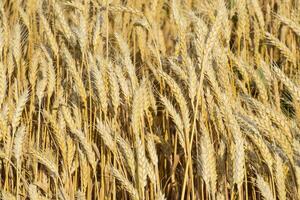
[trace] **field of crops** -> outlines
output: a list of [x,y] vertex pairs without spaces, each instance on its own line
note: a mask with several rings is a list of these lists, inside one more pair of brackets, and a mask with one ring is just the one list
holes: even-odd
[[0,0],[0,199],[7,200],[15,199],[104,200],[252,200],[300,200],[300,0]]

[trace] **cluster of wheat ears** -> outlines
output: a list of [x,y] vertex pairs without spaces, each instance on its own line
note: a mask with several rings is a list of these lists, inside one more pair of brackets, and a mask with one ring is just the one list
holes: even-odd
[[103,199],[162,200],[166,199],[209,200],[263,199],[270,200],[300,199],[300,0],[90,0],[0,0],[0,199],[59,199],[63,200],[84,199]]

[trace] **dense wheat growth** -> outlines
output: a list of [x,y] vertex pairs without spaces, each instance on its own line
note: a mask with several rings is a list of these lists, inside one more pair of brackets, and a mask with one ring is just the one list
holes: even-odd
[[300,199],[300,0],[64,0],[0,0],[0,199],[10,199],[111,200],[123,199],[140,200],[197,200],[273,200]]

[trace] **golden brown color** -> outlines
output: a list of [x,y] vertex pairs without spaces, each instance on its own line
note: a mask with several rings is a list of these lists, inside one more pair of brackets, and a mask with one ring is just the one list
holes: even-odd
[[300,199],[300,0],[294,0],[59,0],[0,0],[0,199],[9,199],[88,199],[115,199],[149,200],[180,199],[194,200],[275,199]]

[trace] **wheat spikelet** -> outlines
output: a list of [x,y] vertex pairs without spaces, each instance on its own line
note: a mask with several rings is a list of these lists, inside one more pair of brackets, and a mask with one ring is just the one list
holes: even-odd
[[151,161],[154,166],[157,166],[158,162],[158,158],[156,149],[155,144],[153,138],[153,136],[151,135],[147,135],[147,150],[149,154]]
[[130,104],[130,99],[132,99],[132,91],[131,91],[129,86],[128,85],[127,81],[123,73],[122,69],[119,65],[115,65],[115,69],[116,75],[118,79],[118,81],[120,85],[121,90],[124,96],[126,103]]
[[139,135],[139,131],[141,127],[142,120],[144,112],[147,108],[146,108],[148,100],[147,97],[147,92],[145,82],[142,82],[139,88],[135,91],[132,104],[132,112],[131,123],[133,131],[135,135],[135,137]]
[[221,9],[218,9],[217,16],[215,21],[211,28],[210,33],[209,33],[205,42],[206,43],[205,48],[206,49],[204,55],[203,54],[203,59],[204,60],[200,61],[199,66],[201,66],[200,71],[199,86],[197,87],[201,88],[204,79],[204,75],[205,75],[207,70],[210,70],[211,60],[210,61],[212,51],[215,46],[217,39],[218,41],[218,36],[220,29],[222,25],[223,18],[225,18],[227,13],[223,7],[224,4],[220,0],[219,7]]
[[[234,59],[238,66],[239,64],[239,68],[241,71],[245,69],[247,71],[242,73],[248,73],[249,74],[255,82],[257,87],[259,91],[259,94],[261,98],[263,103],[267,102],[268,98],[267,92],[265,87],[260,78],[257,74],[257,73],[250,64],[246,63],[242,58],[234,58]],[[248,77],[248,75],[245,75],[245,77]]]
[[81,48],[81,52],[84,53],[86,50],[88,38],[87,32],[87,28],[86,19],[84,15],[80,12],[79,17],[79,23],[78,27],[75,32],[77,35],[79,42],[79,44]]
[[37,186],[32,184],[30,184],[29,187],[28,191],[30,199],[32,200],[37,199],[39,199],[39,196],[37,192]]
[[135,149],[136,149],[136,157],[137,163],[138,179],[139,191],[140,196],[142,195],[143,197],[144,187],[146,186],[147,182],[147,162],[148,162],[145,154],[145,150],[144,146],[139,138],[137,138]]
[[86,197],[84,192],[79,190],[76,192],[76,199],[79,200],[86,200]]
[[271,85],[273,78],[273,76],[269,67],[269,66],[264,60],[260,59],[258,62],[260,66],[261,65],[262,74],[265,80],[265,83],[269,86]]
[[287,46],[273,35],[270,33],[266,32],[265,34],[267,39],[269,40],[272,45],[279,49],[282,54],[291,62],[294,63],[296,63],[296,59],[295,56]]
[[105,85],[103,74],[98,69],[95,64],[96,63],[93,63],[93,58],[89,57],[90,63],[93,64],[92,67],[91,66],[93,76],[95,81],[96,88],[98,93],[101,107],[105,114],[106,112],[107,114],[108,106],[108,99],[106,90]]
[[223,38],[224,37],[225,42],[225,46],[229,46],[231,36],[232,32],[232,22],[229,20],[230,16],[229,10],[227,8],[227,2],[223,0],[219,0],[221,1],[218,1],[219,6],[218,9],[222,15],[223,18],[221,18],[222,20],[222,24],[225,28],[222,30],[220,30],[222,35],[221,37]]
[[14,195],[9,192],[2,190],[1,192],[0,190],[1,194],[0,192],[1,196],[1,198],[4,200],[16,200],[17,199]]
[[28,99],[29,93],[28,89],[26,89],[18,98],[16,108],[14,112],[13,119],[12,117],[12,122],[13,130],[15,131],[18,126],[19,126],[21,118],[22,113],[24,109]]
[[42,79],[37,82],[36,93],[36,94],[38,98],[39,103],[39,107],[41,107],[42,101],[44,97],[45,93],[45,90],[47,86],[48,82],[46,78],[44,78]]
[[25,126],[23,125],[22,125],[17,129],[16,134],[14,141],[14,143],[13,152],[17,162],[17,167],[20,167],[21,163],[21,159],[23,154],[23,147],[26,134]]
[[95,51],[99,43],[100,34],[101,28],[102,20],[100,12],[98,12],[95,18],[96,18],[95,24],[94,27],[92,43],[94,46],[94,51]]
[[297,101],[300,101],[300,89],[284,74],[285,73],[281,71],[278,67],[274,66],[272,68],[275,74],[286,86],[289,90],[294,96]]
[[268,183],[266,182],[265,181],[260,175],[257,175],[257,179],[256,180],[257,186],[261,193],[263,197],[267,200],[275,200],[275,199],[272,192],[270,187]]
[[288,158],[292,161],[293,161],[293,151],[290,143],[284,134],[283,136],[280,131],[272,126],[269,121],[263,120],[259,120],[261,121],[256,121],[257,124],[260,129],[265,132],[268,133],[270,138],[272,139],[274,138],[277,143],[282,149]]
[[115,37],[119,45],[120,49],[121,52],[123,56],[124,62],[125,65],[131,81],[132,87],[133,92],[137,87],[138,86],[138,82],[134,66],[131,61],[130,57],[130,53],[129,48],[125,41],[124,40],[119,34],[115,33]]
[[[275,127],[273,125],[271,121],[268,117],[265,112],[262,112],[261,117],[258,121],[258,118],[254,118],[250,115],[246,116],[249,118],[253,121],[254,121],[259,130],[260,130],[265,133],[267,133],[268,137],[272,139],[272,140],[276,139],[275,140],[282,149],[287,156],[292,162],[293,158],[293,153],[291,144],[286,135],[281,132]],[[260,108],[260,111],[265,111],[264,108]]]
[[13,54],[10,52],[8,56],[7,70],[8,78],[9,79],[11,78],[13,73],[15,69],[14,59],[13,58]]
[[0,6],[2,19],[1,21],[3,25],[3,28],[6,34],[5,33],[5,37],[6,39],[9,32],[8,25],[8,21],[7,17],[8,17],[5,11],[5,8],[3,3],[1,1],[1,5]]
[[25,13],[24,10],[21,5],[20,5],[18,9],[20,16],[21,17],[24,24],[25,24],[28,28],[30,24],[29,21],[29,17],[26,11]]
[[116,75],[115,76],[115,71],[113,67],[110,63],[109,66],[109,74],[110,90],[111,98],[113,106],[114,113],[117,114],[118,108],[120,104],[120,100],[119,95],[120,97],[119,90],[119,86]]
[[65,165],[67,161],[66,156],[67,152],[67,148],[65,140],[66,139],[63,134],[62,130],[59,126],[55,118],[51,114],[46,111],[43,111],[43,115],[46,119],[51,124],[53,131],[54,139],[59,148],[60,149],[63,160],[65,163]]
[[95,169],[97,163],[96,161],[95,154],[91,145],[83,133],[83,132],[77,129],[73,134],[77,137],[81,144],[85,152],[85,154],[87,157],[90,164],[93,169]]
[[116,169],[113,167],[111,167],[111,173],[112,173],[114,177],[118,179],[122,185],[130,195],[133,200],[137,200],[140,199],[139,196],[138,192],[130,182]]
[[166,200],[165,196],[162,191],[159,191],[157,195],[156,194],[156,199],[159,200]]
[[[182,62],[186,62],[187,55],[186,46],[186,33],[185,35],[186,29],[186,24],[187,24],[184,16],[182,15],[181,14],[180,10],[178,10],[179,5],[178,1],[174,0],[173,2],[172,0],[172,6],[171,6],[174,19],[176,25],[178,30],[179,42],[178,46],[180,47],[178,49],[182,55],[184,61]],[[178,54],[177,52],[176,54]]]
[[187,64],[188,68],[187,66],[189,76],[188,80],[189,86],[189,96],[191,100],[191,101],[193,104],[197,91],[196,92],[197,86],[197,78],[195,68],[192,64],[190,60],[189,61]]
[[76,65],[74,59],[73,60],[72,56],[68,50],[65,45],[63,45],[62,49],[62,53],[63,52],[71,74],[74,79],[77,89],[79,94],[82,99],[83,102],[85,102],[87,97],[86,91],[84,85],[84,84],[76,68]]
[[13,54],[14,57],[17,63],[19,63],[21,58],[22,51],[21,46],[21,27],[19,23],[16,23],[14,27],[13,28],[13,37],[11,45],[12,50]]
[[83,118],[81,112],[82,112],[79,107],[76,104],[72,104],[72,110],[74,123],[75,123],[77,128],[80,129],[82,129],[82,124]]
[[79,159],[79,163],[81,170],[81,176],[82,186],[83,188],[87,188],[89,182],[91,178],[91,168],[89,167],[89,163],[86,156],[85,155],[80,149],[78,149]]
[[221,88],[228,92],[232,91],[231,87],[230,86],[230,79],[228,75],[230,74],[229,70],[227,66],[228,61],[226,53],[226,50],[221,50],[223,49],[220,43],[219,41],[216,45],[216,48],[213,49],[213,56],[217,64],[216,71],[216,76]]
[[199,59],[203,58],[203,55],[205,51],[205,42],[206,36],[209,30],[208,27],[204,21],[200,18],[200,19],[195,20],[195,33],[197,38],[195,40],[195,45],[196,51],[198,58],[199,62],[201,62],[201,60]]
[[251,139],[257,147],[261,153],[261,155],[266,163],[270,171],[271,173],[272,171],[272,166],[274,162],[273,156],[272,155],[268,147],[265,143],[263,139],[264,138],[262,138],[256,134],[250,134],[247,136],[251,138]]
[[114,136],[110,127],[106,124],[105,124],[98,119],[97,120],[97,127],[102,139],[107,147],[114,153],[116,153],[117,149],[116,144],[113,137],[115,137]]
[[76,128],[78,128],[78,126],[73,119],[72,115],[70,111],[67,107],[63,106],[61,110],[65,121],[66,121],[69,128],[70,128],[71,132],[76,132]]
[[248,13],[246,0],[243,0],[236,5],[237,7],[238,22],[237,29],[237,34],[240,39],[244,34],[246,34],[249,29],[248,20]]
[[47,51],[43,45],[42,48],[42,49],[48,61],[48,66],[47,64],[48,68],[47,75],[48,82],[47,87],[48,85],[48,89],[47,93],[49,99],[52,95],[55,89],[56,83],[56,74],[55,69],[53,65],[53,62],[50,56],[49,56]]
[[126,12],[137,15],[141,16],[143,15],[140,11],[130,7],[118,6],[110,6],[109,9],[110,11],[117,12]]
[[0,125],[2,128],[0,132],[1,133],[1,137],[0,138],[1,138],[5,137],[8,132],[9,126],[8,128],[7,120],[4,116],[0,115]]
[[201,125],[202,134],[200,144],[200,149],[201,151],[199,160],[201,168],[203,178],[212,196],[216,193],[217,180],[216,165],[216,159],[213,145],[209,136],[209,133],[207,129],[203,123]]
[[228,125],[231,130],[233,136],[234,142],[234,150],[233,154],[234,154],[233,158],[234,158],[233,168],[234,172],[233,177],[234,181],[238,186],[239,190],[243,182],[245,166],[245,158],[244,143],[244,139],[237,121],[232,112],[232,109],[229,105],[229,101],[226,95],[222,94],[222,98],[223,104],[227,107],[225,112]]
[[62,9],[60,5],[58,4],[60,3],[54,3],[53,8],[54,12],[55,10],[56,17],[60,23],[64,33],[67,38],[70,39],[73,37],[72,31],[71,31],[66,18],[65,17]]
[[237,135],[235,139],[234,157],[234,178],[233,176],[234,181],[238,186],[240,188],[244,178],[244,164],[245,160],[244,145],[244,140],[242,136],[238,134]]
[[156,116],[157,112],[157,107],[156,98],[154,93],[153,91],[152,84],[147,78],[146,82],[147,88],[146,87],[147,91],[147,95],[149,99],[150,100],[146,103],[149,103],[148,107],[152,109],[154,112]]
[[174,60],[169,59],[170,65],[171,70],[175,73],[177,77],[181,79],[183,81],[187,83],[188,83],[189,78],[185,69],[185,68],[180,67],[178,64],[173,61]]
[[136,181],[136,164],[134,152],[132,150],[130,144],[123,139],[123,138],[118,135],[117,135],[116,139],[118,143],[119,147],[119,149],[125,158],[127,164],[129,168],[129,171],[134,181],[135,179]]
[[88,140],[83,132],[79,129],[78,124],[76,126],[70,111],[66,107],[62,107],[62,111],[64,118],[66,121],[70,130],[74,135],[76,139],[78,139],[90,164],[93,169],[95,168],[97,163],[96,161],[95,154],[92,147],[91,143]]
[[4,33],[5,35],[3,28],[0,28],[0,53],[2,54],[3,53],[3,49],[5,45],[6,42],[4,36],[5,38]]
[[275,155],[275,159],[276,163],[275,172],[276,183],[278,194],[279,199],[281,200],[285,200],[286,198],[285,178],[285,176],[283,169],[284,171],[283,166],[284,168],[281,158],[277,155]]
[[67,156],[67,165],[70,172],[72,165],[73,161],[76,151],[74,143],[70,136],[69,135],[66,139],[67,151],[66,158]]
[[243,79],[248,80],[249,80],[249,77],[246,68],[245,70],[245,65],[247,64],[243,63],[243,60],[238,58],[230,51],[228,54],[228,55],[232,61],[236,64],[237,69],[241,74],[243,78]]
[[296,180],[297,184],[298,198],[300,198],[300,167],[299,166],[295,166],[295,168]]
[[6,95],[7,85],[6,74],[6,70],[5,70],[6,68],[4,67],[2,62],[0,62],[0,106],[1,106],[3,102]]
[[264,105],[260,102],[252,98],[248,98],[247,101],[250,101],[251,105],[254,106],[254,109],[261,113],[262,116],[265,117],[269,117],[272,121],[273,122],[277,124],[280,129],[282,129],[283,134],[284,134],[290,141],[292,137],[289,126],[287,125],[289,124],[286,118],[280,113],[272,110],[268,105],[266,106]]
[[34,149],[30,149],[30,154],[38,160],[38,162],[45,166],[48,171],[49,171],[51,176],[56,177],[58,177],[59,176],[57,164],[56,166],[55,161],[52,160],[52,155],[51,157],[50,152],[41,152]]
[[37,50],[35,54],[33,56],[30,64],[29,71],[29,81],[33,89],[34,88],[35,88],[37,77],[38,65],[40,57],[40,52],[41,54],[40,50]]
[[155,171],[155,167],[147,160],[146,164],[147,168],[147,177],[149,177],[150,181],[152,184],[156,184],[157,179]]
[[171,115],[172,119],[174,122],[179,133],[179,140],[180,144],[184,150],[185,148],[185,142],[184,131],[184,127],[181,116],[180,115],[172,104],[166,97],[162,96],[161,95],[161,100],[166,108],[168,113]]
[[284,16],[276,14],[276,17],[283,23],[288,26],[299,36],[300,36],[300,25],[296,22]]
[[52,50],[55,54],[58,54],[58,46],[54,35],[51,30],[50,26],[47,20],[43,14],[41,13],[40,12],[39,16],[44,29],[45,29],[45,33],[47,37]]
[[177,102],[180,108],[181,113],[183,121],[184,127],[185,132],[188,133],[190,128],[189,110],[184,96],[183,95],[181,90],[177,83],[168,75],[165,72],[161,71],[159,72],[161,76],[167,83],[171,89],[175,96]]
[[263,30],[265,26],[264,14],[263,13],[258,0],[251,0],[252,5],[256,15],[261,29]]

